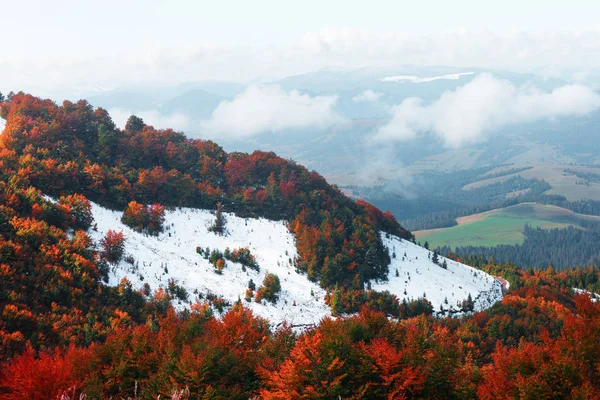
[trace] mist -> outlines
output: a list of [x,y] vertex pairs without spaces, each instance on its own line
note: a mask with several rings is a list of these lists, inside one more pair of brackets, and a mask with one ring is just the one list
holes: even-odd
[[587,114],[600,108],[600,95],[588,87],[578,84],[566,85],[547,92],[528,85],[518,87],[507,80],[499,79],[488,73],[482,73],[470,82],[452,91],[445,92],[436,100],[428,105],[418,98],[409,98],[390,108],[392,118],[388,124],[378,129],[373,139],[377,141],[404,141],[411,140],[419,136],[432,134],[442,141],[447,148],[458,148],[465,145],[481,142],[496,130],[506,126],[552,118]]

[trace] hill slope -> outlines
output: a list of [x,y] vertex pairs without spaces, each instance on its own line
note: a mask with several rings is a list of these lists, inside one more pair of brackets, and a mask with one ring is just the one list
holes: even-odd
[[[189,292],[187,301],[179,301],[179,308],[188,307],[200,296],[206,298],[207,293],[221,297],[231,304],[240,300],[257,314],[278,325],[286,320],[294,325],[315,324],[331,313],[325,301],[325,291],[295,268],[297,258],[296,241],[284,222],[253,218],[241,218],[226,212],[226,234],[222,236],[208,230],[216,217],[208,210],[182,208],[167,212],[165,222],[167,230],[155,237],[136,232],[120,222],[121,214],[93,204],[92,210],[97,230],[91,231],[91,235],[98,243],[110,229],[122,230],[126,236],[126,253],[133,256],[135,266],[124,261],[111,268],[109,285],[117,286],[125,276],[137,289],[147,282],[153,290],[159,287],[166,289],[171,279]],[[372,285],[373,290],[388,291],[402,300],[412,301],[425,296],[437,312],[441,308],[458,310],[457,304],[471,295],[475,303],[475,310],[484,310],[503,298],[501,284],[489,275],[454,261],[446,260],[449,269],[444,269],[430,261],[431,252],[406,240],[382,233],[382,239],[392,259],[388,281],[380,281]],[[222,274],[217,274],[211,263],[196,252],[196,247],[222,250],[248,247],[260,266],[260,272],[249,269],[243,270],[240,264],[227,261]],[[250,278],[259,286],[267,272],[278,274],[282,289],[279,301],[275,304],[263,300],[259,303],[243,301]],[[397,269],[400,277],[394,276]]]
[[414,232],[416,236],[421,242],[428,241],[432,248],[439,246],[487,246],[521,244],[525,238],[523,233],[525,224],[545,229],[562,228],[569,226],[580,227],[585,221],[600,221],[600,217],[584,215],[556,206],[531,203],[523,203],[517,205],[463,217],[457,218],[458,225],[452,227],[419,231]]
[[[245,299],[250,279],[259,287],[269,271],[278,274],[282,289],[278,303],[250,302],[249,307],[277,324],[287,319],[296,324],[313,324],[329,313],[325,292],[345,290],[343,307],[333,307],[336,314],[356,311],[365,304],[396,309],[388,315],[401,315],[397,298],[384,293],[364,289],[374,284],[377,291],[387,291],[401,299],[418,299],[425,287],[436,310],[444,306],[446,297],[450,307],[468,297],[485,299],[478,308],[484,308],[500,298],[497,282],[487,275],[475,276],[469,267],[451,263],[445,271],[426,258],[425,251],[401,239],[412,239],[412,234],[401,227],[390,213],[384,213],[367,202],[351,200],[316,173],[272,153],[227,153],[214,142],[188,139],[182,134],[169,130],[157,130],[132,115],[125,130],[117,129],[107,113],[82,101],[75,103],[65,101],[61,106],[19,92],[0,104],[0,113],[6,120],[6,127],[0,137],[0,178],[13,190],[28,192],[31,187],[55,198],[76,193],[92,200],[91,212],[97,226],[96,231],[83,228],[77,235],[91,238],[98,244],[110,230],[125,231],[127,260],[109,269],[109,282],[119,293],[132,290],[125,276],[146,300],[151,300],[152,291],[161,288],[182,302],[209,299],[216,308]],[[164,229],[155,237],[135,232],[121,223],[121,211],[131,202],[168,208]],[[223,270],[215,272],[216,263],[204,259],[196,249],[225,251],[248,247],[260,266],[258,272],[229,261]],[[57,212],[44,203],[33,206],[30,200],[20,212],[25,216],[30,214],[52,225],[69,227],[72,209],[69,204],[57,206]],[[211,211],[223,205],[229,222],[223,237],[209,231]],[[97,245],[95,251],[85,250],[92,266],[102,274],[107,260]],[[405,246],[406,261],[393,260],[395,244]],[[409,283],[394,282],[396,271],[412,275]],[[78,200],[85,215],[87,200]],[[66,236],[75,234],[64,227]],[[394,238],[399,243],[387,243]]]

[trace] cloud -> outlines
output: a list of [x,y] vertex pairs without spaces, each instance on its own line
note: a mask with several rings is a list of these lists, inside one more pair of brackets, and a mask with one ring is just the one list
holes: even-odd
[[374,102],[379,100],[383,94],[383,93],[379,92],[376,92],[372,90],[366,90],[361,93],[357,95],[352,98],[352,101],[356,103],[363,102]]
[[210,134],[218,134],[235,137],[247,137],[263,132],[274,132],[291,129],[314,128],[326,128],[342,121],[341,117],[335,112],[334,107],[337,102],[337,96],[310,96],[295,90],[287,92],[277,85],[257,85],[251,86],[231,100],[221,102],[212,115],[212,119],[203,123],[203,128]]
[[297,35],[282,42],[241,45],[211,44],[196,40],[181,42],[165,41],[159,38],[120,40],[117,46],[77,46],[69,41],[62,41],[63,47],[45,46],[36,35],[26,41],[12,41],[10,50],[5,49],[0,58],[0,91],[43,89],[52,94],[59,89],[93,86],[116,87],[133,83],[176,83],[199,80],[233,80],[246,82],[258,77],[266,77],[271,81],[291,75],[304,73],[329,66],[343,65],[347,68],[378,67],[393,67],[401,65],[445,66],[477,68],[499,68],[545,74],[548,68],[554,68],[552,76],[570,81],[592,75],[596,82],[600,82],[596,76],[600,62],[600,30],[532,32],[525,31],[497,32],[461,30],[425,34],[397,31],[374,31],[346,28],[325,28]]
[[2,118],[0,116],[0,133],[2,133],[5,127],[6,123],[6,121]]
[[419,98],[409,98],[390,109],[392,116],[391,121],[376,132],[375,140],[409,140],[420,135],[433,134],[440,138],[447,147],[457,148],[467,144],[481,141],[494,130],[509,125],[562,116],[583,115],[600,108],[600,95],[589,88],[581,85],[566,85],[545,93],[530,86],[516,87],[508,81],[496,78],[489,73],[482,73],[466,84],[454,90],[443,93],[439,99],[430,104],[426,104]]
[[580,31],[551,31],[535,32],[523,30],[516,30],[508,32],[476,31],[462,28],[457,30],[423,35],[399,31],[377,32],[346,28],[326,28],[306,33],[299,42],[299,46],[306,54],[305,59],[318,58],[329,64],[355,66],[432,65],[463,66],[489,68],[523,69],[537,71],[540,66],[549,67],[572,67],[597,66],[600,61],[600,29],[591,29]]
[[158,129],[166,129],[170,128],[179,131],[183,131],[187,129],[191,126],[189,117],[181,113],[175,113],[167,115],[164,115],[155,110],[150,110],[133,113],[131,111],[118,108],[111,108],[109,113],[114,122],[119,128],[124,129],[127,120],[131,115],[135,115],[143,119],[146,124],[153,126]]

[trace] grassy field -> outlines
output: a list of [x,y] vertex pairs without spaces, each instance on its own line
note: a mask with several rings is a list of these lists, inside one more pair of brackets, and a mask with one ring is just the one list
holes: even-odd
[[[481,176],[481,180],[466,185],[463,189],[467,190],[508,180],[512,177],[516,176],[520,176],[527,179],[533,179],[546,180],[553,188],[546,193],[565,196],[570,201],[576,201],[584,199],[596,200],[600,200],[600,183],[587,181],[565,171],[570,169],[585,173],[600,174],[600,168],[551,164],[546,165],[540,164],[536,165],[532,164],[515,164],[507,167],[500,167],[488,172],[488,175],[498,173],[511,168],[528,167],[533,167],[527,170],[513,174],[492,178],[486,178],[486,176]],[[587,182],[583,186],[581,182]]]
[[421,243],[428,241],[431,247],[446,245],[452,247],[468,245],[479,246],[493,246],[503,244],[509,245],[522,243],[524,239],[523,231],[525,224],[546,229],[566,227],[570,225],[579,227],[583,220],[595,220],[600,222],[600,217],[596,217],[577,214],[560,207],[530,203],[525,203],[506,208],[473,215],[457,219],[458,225],[454,227],[413,232]]

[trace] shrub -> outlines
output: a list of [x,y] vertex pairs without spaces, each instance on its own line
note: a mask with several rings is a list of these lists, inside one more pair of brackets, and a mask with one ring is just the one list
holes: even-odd
[[258,264],[255,260],[253,256],[248,248],[241,248],[239,249],[235,249],[231,252],[226,251],[224,255],[225,258],[234,262],[240,263],[241,264],[256,271],[261,270]]
[[101,257],[105,259],[109,262],[115,264],[119,262],[123,257],[125,249],[125,237],[122,231],[117,232],[113,230],[109,230],[105,236],[101,239],[100,244],[102,248],[101,253]]
[[279,297],[279,294],[281,290],[281,286],[279,278],[276,274],[268,273],[265,277],[262,285],[257,291],[257,297],[260,292],[261,296],[260,297],[265,299],[273,303],[276,303]]
[[57,204],[69,213],[70,225],[73,229],[80,229],[87,230],[91,225],[93,221],[93,216],[91,210],[91,205],[85,196],[78,194],[73,194],[75,195],[61,196]]
[[225,262],[221,257],[220,260],[219,258],[215,264],[215,267],[217,271],[218,274],[222,274],[222,270],[223,270],[225,266]]
[[155,235],[163,231],[163,224],[165,219],[164,212],[164,206],[157,204],[153,204],[149,207],[134,201],[131,201],[125,210],[120,221],[134,230],[141,233],[147,233]]

